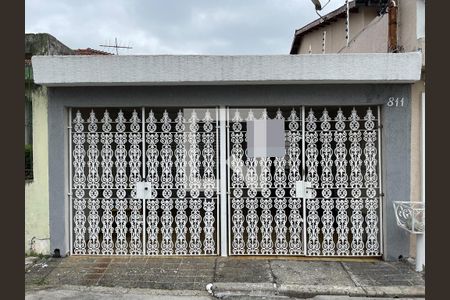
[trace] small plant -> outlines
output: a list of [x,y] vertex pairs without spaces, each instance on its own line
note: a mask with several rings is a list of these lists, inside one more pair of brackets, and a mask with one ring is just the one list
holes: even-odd
[[27,144],[26,146],[25,144],[25,178],[26,180],[31,179],[33,179],[33,151],[32,146],[31,144]]
[[48,254],[37,253],[37,252],[31,250],[30,252],[26,253],[26,257],[38,257],[40,259],[46,259],[50,258],[50,255]]

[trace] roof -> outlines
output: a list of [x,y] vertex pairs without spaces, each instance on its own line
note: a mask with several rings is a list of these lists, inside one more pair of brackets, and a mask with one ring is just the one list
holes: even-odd
[[[297,54],[300,46],[302,36],[312,31],[330,24],[337,21],[340,18],[346,18],[346,4],[333,11],[310,23],[299,29],[295,30],[294,38],[293,42],[291,46],[290,54]],[[388,3],[388,0],[357,0],[349,2],[349,9],[350,13],[358,12],[358,8],[364,6],[371,6],[382,7]]]
[[88,48],[84,49],[77,49],[73,51],[75,51],[75,55],[111,55],[113,54],[104,51],[92,49],[93,48]]
[[420,80],[421,68],[421,52],[411,52],[409,53],[368,53],[334,54],[278,55],[251,55],[229,56],[207,55],[108,55],[86,56],[33,56],[32,60],[34,72],[35,83],[53,87],[64,86],[127,86],[204,85],[309,84],[388,83],[411,83]]

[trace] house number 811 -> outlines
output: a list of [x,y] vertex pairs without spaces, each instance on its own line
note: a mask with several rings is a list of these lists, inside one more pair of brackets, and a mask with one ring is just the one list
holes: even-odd
[[404,105],[404,100],[403,96],[402,98],[396,97],[398,98],[392,97],[391,96],[388,100],[387,105],[389,107],[394,107],[392,106],[399,107],[403,107]]

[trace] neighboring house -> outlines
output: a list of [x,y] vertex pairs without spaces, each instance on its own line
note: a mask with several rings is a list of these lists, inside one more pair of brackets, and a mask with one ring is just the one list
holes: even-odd
[[[376,53],[399,52],[411,52],[418,51],[422,52],[422,65],[421,80],[411,85],[411,103],[400,103],[395,101],[402,100],[394,93],[384,100],[387,105],[393,104],[393,109],[407,109],[411,111],[411,159],[410,163],[411,175],[411,192],[408,198],[397,200],[410,201],[424,201],[424,146],[424,124],[425,96],[425,0],[383,0],[377,1],[358,0],[349,2],[349,37],[347,45],[346,32],[347,7],[344,5],[336,10],[295,31],[295,35],[291,47],[290,54],[352,53]],[[411,247],[410,256],[416,257],[416,236],[411,234]]]
[[43,86],[34,84],[33,70],[31,60],[32,56],[39,55],[77,55],[86,54],[95,55],[106,54],[105,52],[92,49],[81,49],[73,50],[68,47],[51,35],[46,33],[40,33],[36,34],[25,34],[25,162],[26,160],[25,173],[25,252],[45,253],[49,253],[49,235],[48,168],[48,134],[47,111],[47,89]]
[[122,56],[34,56],[32,60],[36,82],[48,88],[48,146],[50,250],[63,255],[247,255],[359,257],[382,257],[388,261],[409,255],[409,234],[397,226],[391,203],[397,200],[410,198],[411,192],[411,110],[386,107],[386,100],[393,95],[403,98],[406,106],[411,103],[411,85],[420,80],[422,58],[419,52],[405,53],[245,56],[180,56],[176,55]]

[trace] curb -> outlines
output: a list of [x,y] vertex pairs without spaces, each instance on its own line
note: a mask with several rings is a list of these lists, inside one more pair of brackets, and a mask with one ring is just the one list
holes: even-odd
[[425,297],[425,286],[368,286],[364,287],[367,296],[376,297],[384,296],[385,297]]
[[401,298],[410,297],[425,297],[425,286],[366,286],[362,287],[319,285],[303,285],[285,284],[277,285],[273,283],[249,283],[227,282],[219,282],[213,283],[211,288],[213,296],[222,299],[233,296],[284,296],[300,298],[310,298],[321,295],[351,296],[354,297],[397,297]]
[[70,285],[51,285],[43,286],[35,285],[30,287],[32,288],[25,291],[25,295],[32,294],[41,291],[53,291],[64,290],[69,291],[88,292],[92,292],[101,293],[106,296],[110,295],[113,296],[125,296],[131,293],[135,295],[144,296],[154,296],[158,295],[173,296],[189,296],[194,297],[205,296],[209,296],[209,293],[205,290],[206,291],[190,290],[173,290],[155,289],[133,288],[127,288],[118,286],[114,287],[96,286]]

